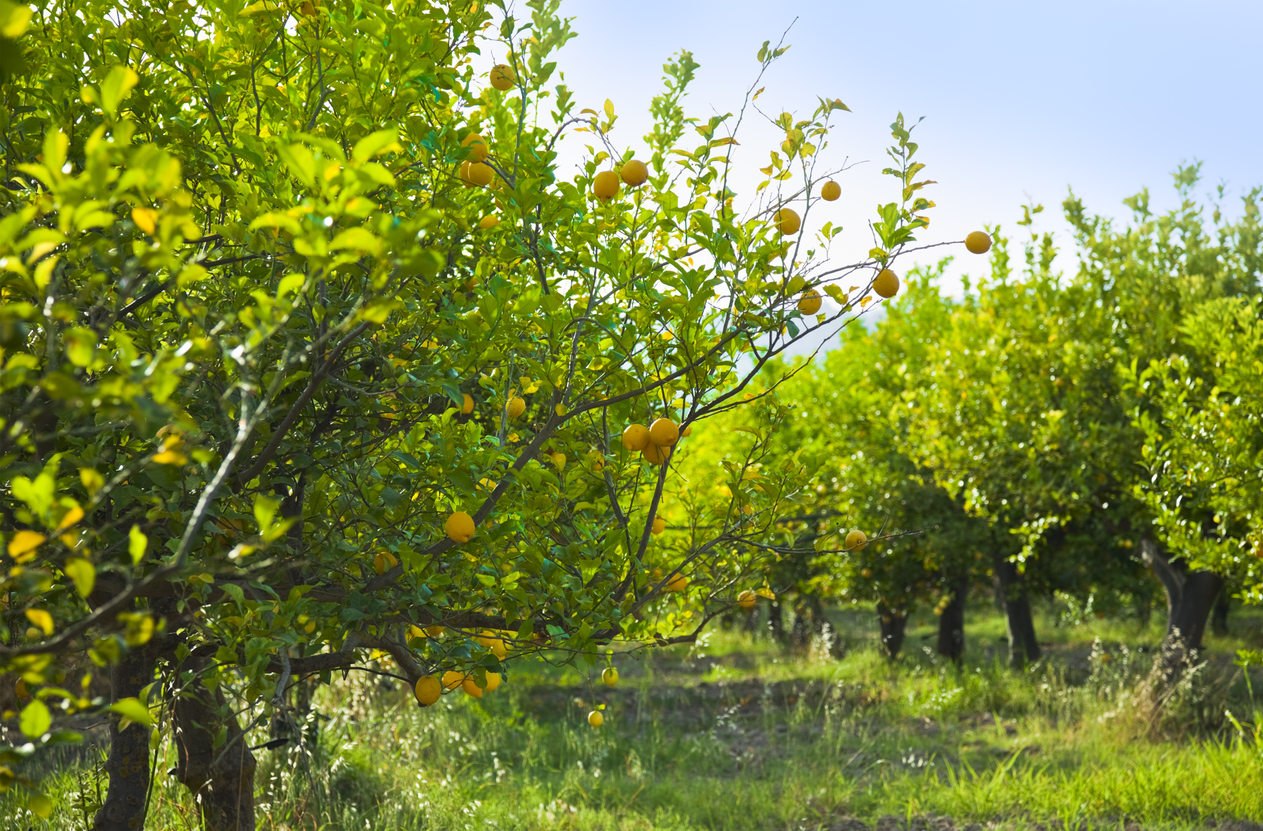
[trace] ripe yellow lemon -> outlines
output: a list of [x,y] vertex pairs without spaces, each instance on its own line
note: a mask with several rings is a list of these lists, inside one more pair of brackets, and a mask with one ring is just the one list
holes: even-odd
[[442,684],[445,689],[451,691],[461,686],[465,678],[465,674],[458,671],[452,670],[444,673],[442,677]]
[[494,170],[488,165],[481,162],[470,162],[467,172],[468,181],[473,185],[481,187],[485,187],[491,184],[494,178]]
[[594,710],[589,713],[587,720],[590,725],[594,728],[598,728],[602,726],[604,721],[603,715],[600,711]]
[[612,199],[617,195],[620,187],[619,175],[612,171],[603,171],[595,175],[593,187],[593,193],[599,200],[608,201]]
[[440,698],[442,691],[442,686],[439,680],[434,676],[428,675],[420,678],[414,686],[414,694],[420,706],[425,707],[431,706]]
[[687,437],[691,435],[693,430],[692,425],[686,425],[681,429],[680,433],[680,437]]
[[491,672],[486,672],[486,683],[485,692],[494,692],[500,685],[502,680],[499,673]]
[[991,247],[992,241],[989,235],[980,231],[975,231],[968,234],[965,240],[965,244],[968,251],[974,254],[982,254],[987,252]]
[[375,556],[373,563],[374,571],[378,574],[382,574],[397,565],[398,561],[396,557],[391,553],[386,551],[378,551]]
[[503,92],[512,89],[516,81],[516,75],[512,67],[504,64],[498,64],[493,67],[490,74],[490,81],[493,88]]
[[432,625],[424,628],[425,633],[430,637],[440,637],[445,631],[445,627],[441,625]]
[[647,165],[641,161],[634,159],[623,165],[620,171],[620,177],[625,184],[631,187],[639,186],[648,180],[649,174]]
[[738,603],[743,609],[748,610],[753,609],[757,602],[757,595],[751,590],[742,590],[737,599]]
[[776,226],[782,235],[791,235],[795,234],[799,231],[801,224],[801,220],[797,212],[789,208],[782,208],[775,213],[774,220]]
[[849,532],[845,539],[845,548],[849,551],[860,551],[866,546],[867,538],[863,531],[856,529]]
[[467,187],[473,187],[474,183],[470,177],[470,169],[472,165],[472,162],[466,161],[461,164],[458,170],[458,175],[462,183]]
[[814,315],[819,312],[822,305],[822,299],[818,292],[814,289],[809,289],[801,295],[797,305],[799,310],[806,315]]
[[665,463],[669,458],[671,452],[671,448],[657,445],[651,441],[643,448],[641,452],[644,459],[652,464],[661,465]]
[[880,296],[884,298],[889,298],[894,296],[898,292],[900,284],[898,277],[891,269],[883,269],[874,280],[873,285],[873,290]]
[[467,543],[475,535],[475,524],[469,513],[462,511],[456,511],[449,516],[445,522],[444,529],[448,537],[456,543]]
[[674,422],[667,418],[658,418],[649,426],[649,435],[652,443],[661,447],[668,447],[673,445],[679,440],[679,428]]
[[650,442],[650,433],[648,428],[641,424],[637,423],[632,423],[622,432],[622,442],[625,448],[632,451],[639,451],[644,449]]
[[473,412],[475,401],[469,394],[463,394],[461,413],[467,415]]
[[484,688],[478,686],[474,675],[467,675],[464,679],[461,685],[463,690],[468,694],[476,698],[481,698],[484,692]]
[[613,687],[619,682],[619,674],[616,668],[611,666],[603,670],[602,675],[602,681],[608,686]]
[[470,133],[463,138],[461,142],[462,147],[467,148],[468,160],[472,162],[482,162],[489,156],[489,149],[482,136],[477,133]]
[[660,517],[655,517],[652,523],[651,533],[655,535],[662,534],[666,527],[666,523],[664,519]]
[[517,396],[513,396],[509,400],[506,406],[507,411],[510,418],[515,418],[519,417],[524,413],[526,406],[525,400]]
[[475,640],[490,651],[500,660],[504,660],[507,656],[507,652],[503,637],[501,637],[490,631],[483,631]]
[[835,201],[840,197],[841,191],[840,186],[837,182],[830,180],[823,185],[820,192],[821,198],[827,201]]
[[497,227],[501,222],[499,218],[493,214],[489,214],[482,217],[479,222],[479,227],[484,230],[488,230]]
[[691,580],[681,573],[677,573],[668,580],[664,587],[665,591],[672,592],[680,592],[687,588]]

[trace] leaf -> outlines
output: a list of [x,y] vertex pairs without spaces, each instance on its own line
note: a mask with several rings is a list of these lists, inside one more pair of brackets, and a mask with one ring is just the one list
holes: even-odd
[[134,697],[128,697],[120,700],[110,705],[107,709],[122,716],[119,727],[120,731],[132,723],[138,723],[148,727],[153,727],[153,720],[147,706]]
[[84,518],[84,512],[82,508],[76,504],[71,507],[63,516],[53,532],[55,534],[59,534],[70,528]]
[[35,699],[28,704],[20,713],[19,727],[22,733],[29,738],[34,739],[42,737],[51,726],[52,722],[51,714],[48,708],[42,701]]
[[137,525],[133,525],[129,533],[129,553],[132,559],[133,565],[138,565],[143,558],[147,548],[148,540],[147,536],[143,533]]
[[282,503],[281,499],[260,494],[254,500],[253,513],[261,531],[265,530],[270,527]]
[[281,279],[278,286],[277,299],[282,299],[287,295],[300,289],[304,284],[306,279],[305,275],[298,273],[294,273],[288,275]]
[[101,88],[101,108],[108,116],[112,117],[116,114],[117,108],[139,81],[139,75],[129,67],[120,65],[111,69]]
[[30,622],[41,629],[46,637],[52,635],[54,631],[54,622],[52,616],[46,610],[38,609],[26,609],[25,614]]
[[735,138],[729,137],[724,137],[726,138],[717,139],[710,142],[710,147],[714,148],[731,145],[739,145]]
[[9,556],[19,563],[25,562],[33,557],[35,550],[48,538],[43,534],[28,530],[17,531],[8,546]]
[[97,343],[97,336],[92,330],[78,327],[67,329],[64,335],[66,356],[75,366],[86,367],[92,363]]
[[249,230],[256,230],[260,228],[278,228],[297,236],[302,233],[301,226],[295,218],[283,212],[268,212],[254,219],[248,226]]
[[86,559],[72,558],[65,563],[63,569],[67,576],[74,582],[76,590],[80,597],[87,598],[93,591],[95,584],[95,569],[92,563]]
[[358,162],[364,162],[387,152],[403,152],[403,147],[398,144],[396,130],[392,128],[374,132],[359,140],[352,151],[352,159]]
[[277,149],[278,154],[293,174],[305,185],[312,186],[315,182],[315,160],[310,149],[300,144],[278,144]]
[[53,807],[52,801],[48,796],[41,794],[37,794],[29,798],[27,807],[38,817],[42,819],[47,819],[51,816]]
[[370,303],[360,310],[357,318],[377,324],[384,323],[392,311],[402,307],[402,303],[397,300],[378,300]]
[[606,99],[604,106],[604,111],[607,117],[611,120],[615,118],[615,112],[613,103],[610,99]]
[[103,487],[105,483],[104,478],[99,472],[91,468],[84,467],[79,469],[80,480],[89,495],[93,495]]
[[375,256],[379,254],[381,249],[381,241],[378,237],[362,227],[354,227],[345,230],[336,235],[328,247],[332,250],[349,249],[359,250]]
[[8,0],[0,0],[0,37],[8,38],[14,40],[20,38],[26,30],[32,15],[32,9],[22,4],[13,3]]
[[150,208],[137,207],[132,210],[131,217],[136,226],[152,237],[155,233],[156,229],[157,212]]

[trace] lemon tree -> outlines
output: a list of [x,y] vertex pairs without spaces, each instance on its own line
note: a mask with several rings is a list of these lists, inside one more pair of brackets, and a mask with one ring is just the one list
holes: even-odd
[[[753,152],[770,161],[753,193],[736,194],[730,174],[744,160],[736,136],[783,45],[760,49],[751,88],[734,113],[698,119],[685,116],[684,95],[698,67],[687,52],[668,62],[649,135],[620,138],[613,102],[584,108],[557,75],[553,56],[574,34],[555,1],[534,0],[520,13],[481,3],[214,2],[154,7],[85,2],[4,8],[4,30],[23,58],[3,84],[4,173],[0,227],[0,510],[4,513],[0,668],[32,694],[0,756],[4,784],[37,790],[28,757],[64,740],[80,715],[111,711],[110,787],[97,823],[116,828],[142,822],[149,766],[130,764],[156,727],[177,741],[176,776],[195,793],[207,828],[253,828],[254,750],[298,743],[302,688],[365,665],[405,681],[422,707],[457,689],[478,698],[509,681],[513,659],[535,653],[596,661],[597,646],[619,638],[651,645],[694,639],[784,547],[778,519],[795,490],[795,468],[759,465],[766,441],[731,462],[727,499],[693,499],[675,473],[677,452],[704,437],[709,418],[750,407],[763,436],[784,408],[750,391],[762,368],[804,336],[837,329],[894,286],[889,273],[925,225],[922,166],[902,115],[892,125],[895,194],[872,223],[879,247],[834,261],[817,185],[830,175],[829,126],[847,107],[827,98],[808,116],[778,115],[785,142]],[[561,141],[586,148],[577,171],[558,164]],[[629,424],[645,425],[645,444],[634,452],[620,438]],[[112,675],[110,700],[90,694],[91,674]]]

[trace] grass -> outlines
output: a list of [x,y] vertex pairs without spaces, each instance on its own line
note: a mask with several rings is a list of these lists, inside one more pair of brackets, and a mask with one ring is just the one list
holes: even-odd
[[[1192,828],[1232,820],[1263,822],[1263,752],[1253,728],[1263,708],[1263,671],[1248,679],[1229,659],[1236,649],[1263,645],[1263,614],[1237,612],[1233,638],[1211,640],[1212,660],[1185,683],[1160,719],[1148,718],[1140,688],[1161,630],[1108,623],[1056,627],[1050,612],[1037,622],[1049,658],[1024,672],[1005,669],[1002,620],[984,608],[972,610],[966,666],[959,671],[932,655],[922,629],[911,629],[903,657],[893,665],[876,655],[871,616],[837,612],[834,623],[848,636],[844,657],[834,660],[821,648],[787,653],[765,640],[721,630],[693,649],[615,656],[624,680],[613,690],[599,683],[600,666],[578,669],[535,662],[515,667],[502,689],[480,701],[452,694],[424,712],[412,705],[405,689],[358,675],[322,692],[320,742],[298,750],[261,752],[257,780],[259,825],[265,829],[546,829],[660,831],[707,829],[830,829],[849,818],[949,816],[957,825],[994,822],[1018,828],[1059,821],[1080,828],[1118,828],[1127,821],[1149,828]],[[83,828],[94,807],[101,765],[98,752],[49,779],[58,809],[49,823],[0,814],[0,828]],[[196,828],[194,811],[181,787],[160,776],[149,828]],[[588,728],[586,714],[605,703],[606,727]]]

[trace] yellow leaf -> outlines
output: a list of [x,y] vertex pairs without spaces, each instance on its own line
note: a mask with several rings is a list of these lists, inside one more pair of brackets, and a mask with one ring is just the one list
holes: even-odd
[[21,530],[16,533],[8,545],[8,552],[11,557],[18,562],[24,562],[32,558],[36,549],[45,542],[46,536],[40,533],[28,530]]
[[80,506],[75,505],[65,514],[53,533],[58,534],[68,529],[81,520],[84,516],[84,511]]
[[27,609],[25,613],[30,622],[41,629],[45,636],[52,636],[54,629],[53,618],[47,611],[39,609]]
[[154,456],[152,462],[159,464],[182,466],[188,463],[188,457],[184,454],[175,450],[163,450]]
[[131,217],[136,226],[149,235],[155,235],[157,214],[153,209],[137,207],[133,209]]

